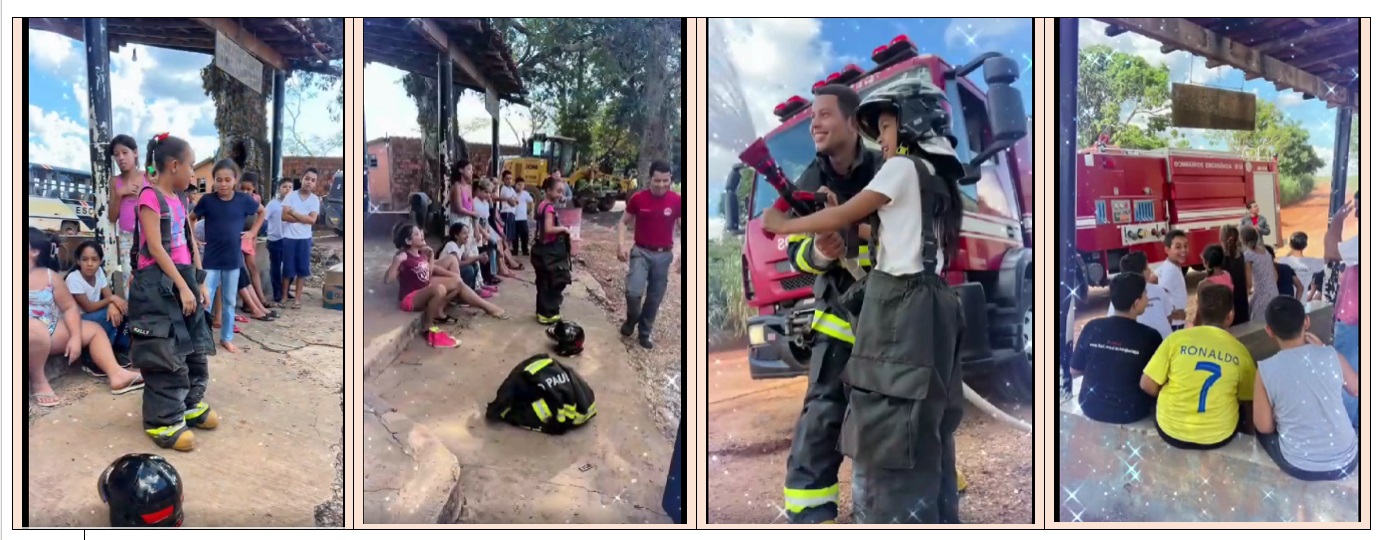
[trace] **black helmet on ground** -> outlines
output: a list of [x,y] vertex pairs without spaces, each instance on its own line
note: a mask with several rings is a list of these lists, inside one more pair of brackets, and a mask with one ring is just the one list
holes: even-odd
[[555,352],[562,356],[573,356],[581,354],[585,337],[583,329],[577,324],[563,320],[547,328],[546,334],[555,344]]
[[98,482],[98,491],[102,500],[109,506],[111,527],[180,527],[183,520],[182,504],[183,488],[180,476],[174,467],[161,456],[150,454],[127,454],[115,460],[102,474]]

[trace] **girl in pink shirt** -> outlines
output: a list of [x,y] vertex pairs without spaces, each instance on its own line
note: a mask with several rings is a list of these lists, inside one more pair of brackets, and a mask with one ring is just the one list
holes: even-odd
[[120,173],[111,184],[109,220],[118,225],[117,244],[119,251],[117,257],[126,280],[130,277],[129,257],[134,245],[133,231],[137,217],[136,205],[140,191],[149,185],[147,172],[138,167],[138,145],[131,136],[122,134],[113,138],[108,147],[109,154],[114,161]]

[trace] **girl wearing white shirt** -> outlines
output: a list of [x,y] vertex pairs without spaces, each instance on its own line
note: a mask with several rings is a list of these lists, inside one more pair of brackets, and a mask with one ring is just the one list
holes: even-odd
[[[91,240],[82,243],[76,250],[77,268],[68,273],[65,282],[81,312],[83,320],[94,322],[104,329],[113,347],[118,351],[128,346],[127,340],[120,339],[124,318],[129,309],[125,299],[113,294],[109,286],[108,279],[103,269],[103,249],[99,242]],[[92,366],[87,366],[87,372],[99,376],[105,376]]]

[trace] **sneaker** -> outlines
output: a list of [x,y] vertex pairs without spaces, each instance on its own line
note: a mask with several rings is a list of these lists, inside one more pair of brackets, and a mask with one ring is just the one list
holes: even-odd
[[434,348],[456,348],[460,345],[460,341],[443,332],[437,327],[432,327],[428,335],[427,340],[429,345]]
[[650,337],[639,337],[638,344],[645,349],[650,350],[654,348],[654,345],[650,338]]
[[620,328],[620,334],[625,337],[630,337],[632,336],[636,326],[636,322],[631,320],[625,322]]

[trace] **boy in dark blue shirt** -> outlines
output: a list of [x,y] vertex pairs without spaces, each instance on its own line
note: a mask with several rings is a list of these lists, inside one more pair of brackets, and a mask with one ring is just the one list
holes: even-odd
[[[256,238],[265,216],[263,207],[249,195],[236,190],[240,172],[233,160],[225,159],[216,163],[213,169],[214,192],[198,201],[193,212],[195,219],[204,221],[206,247],[202,256],[203,267],[207,273],[208,299],[215,297],[218,289],[222,291],[220,345],[229,352],[237,354],[238,350],[232,343],[234,332],[234,315],[240,270],[243,265],[242,235]],[[253,224],[247,232],[244,226],[249,217],[255,218]]]
[[1111,293],[1114,315],[1092,321],[1085,326],[1079,336],[1070,366],[1073,376],[1084,376],[1078,398],[1084,416],[1096,421],[1120,424],[1132,423],[1148,417],[1154,410],[1154,399],[1140,388],[1141,375],[1163,340],[1159,332],[1136,321],[1149,302],[1145,277],[1139,274],[1122,272],[1111,280]]

